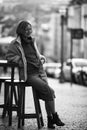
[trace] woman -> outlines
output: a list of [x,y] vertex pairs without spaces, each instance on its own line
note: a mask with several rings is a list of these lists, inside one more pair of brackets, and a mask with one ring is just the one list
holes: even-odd
[[55,128],[54,124],[56,124],[58,126],[64,126],[64,124],[60,119],[56,111],[55,110],[55,100],[54,102],[55,97],[54,90],[48,85],[47,78],[46,74],[43,68],[43,66],[42,59],[45,63],[45,57],[39,53],[38,49],[37,48],[36,43],[34,38],[32,38],[32,27],[30,23],[26,21],[21,21],[18,25],[17,30],[16,28],[17,38],[10,44],[6,57],[9,62],[15,62],[19,64],[20,68],[20,80],[24,80],[28,82],[31,86],[35,88],[37,94],[39,99],[41,99],[45,101],[45,106],[47,114],[47,118],[48,124],[47,123],[48,128],[52,128],[53,129]]

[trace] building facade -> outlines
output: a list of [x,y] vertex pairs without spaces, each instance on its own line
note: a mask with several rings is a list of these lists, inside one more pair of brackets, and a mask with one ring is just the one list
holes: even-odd
[[69,10],[68,21],[68,28],[83,29],[83,38],[78,40],[79,39],[73,39],[73,57],[86,58],[87,58],[87,50],[86,52],[87,48],[87,32],[86,34],[87,30],[87,4],[86,0],[84,3],[84,1],[78,4],[78,2],[81,2],[77,0],[76,1],[74,0],[74,1],[70,6],[68,12]]

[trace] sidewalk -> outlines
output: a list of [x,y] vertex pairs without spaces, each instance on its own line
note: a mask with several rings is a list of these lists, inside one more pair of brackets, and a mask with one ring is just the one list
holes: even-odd
[[[49,83],[50,86],[55,90],[56,98],[56,110],[58,113],[61,119],[65,124],[65,126],[61,127],[58,126],[54,129],[57,130],[87,130],[87,87],[85,87],[73,84],[71,87],[70,83],[65,83],[61,84],[55,79],[48,79]],[[13,119],[12,126],[10,127],[8,127],[8,120],[7,116],[3,121],[1,118],[2,111],[0,108],[0,130],[38,130],[37,125],[36,119],[26,119],[25,122],[25,126],[20,129],[17,128],[17,119],[15,111],[13,114]],[[30,89],[28,88],[26,91],[26,112],[34,111],[34,107],[32,102],[32,94]],[[46,112],[45,110],[44,103],[45,102],[41,101],[41,107],[43,115],[44,121],[44,127],[40,130],[51,130],[47,128]],[[0,96],[0,104],[3,100],[3,89],[2,92]]]

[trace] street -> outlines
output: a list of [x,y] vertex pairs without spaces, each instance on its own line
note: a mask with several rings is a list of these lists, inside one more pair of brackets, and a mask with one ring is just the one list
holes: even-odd
[[[61,85],[57,79],[48,78],[49,85],[55,90],[56,99],[55,100],[56,110],[58,113],[61,119],[65,124],[66,125],[62,127],[56,126],[55,130],[87,130],[87,87],[82,86],[78,85],[72,84],[72,87],[70,83],[62,83]],[[8,127],[8,117],[7,117],[3,120],[1,119],[2,109],[0,111],[0,130],[18,130],[17,125],[17,117],[15,112],[13,112],[13,122],[11,127]],[[26,112],[30,112],[34,111],[34,107],[32,97],[32,92],[30,88],[27,88],[26,93]],[[37,126],[37,122],[36,119],[26,119],[25,122],[25,126],[19,130],[38,130]],[[44,127],[40,130],[48,130],[47,125],[46,113],[43,100],[42,102],[41,100],[41,106],[44,122]],[[0,103],[3,102],[3,88],[0,97]]]

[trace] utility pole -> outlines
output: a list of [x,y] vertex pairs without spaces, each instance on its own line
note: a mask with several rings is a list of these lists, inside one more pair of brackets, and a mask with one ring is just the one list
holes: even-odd
[[63,68],[63,64],[64,58],[63,53],[64,55],[63,51],[64,53],[64,15],[61,15],[61,70],[60,83],[63,83],[64,81]]

